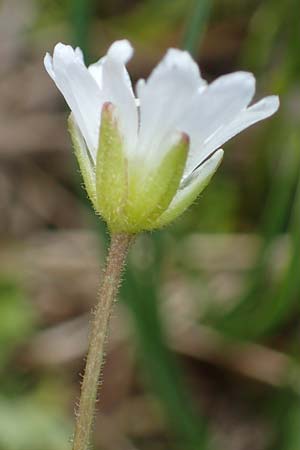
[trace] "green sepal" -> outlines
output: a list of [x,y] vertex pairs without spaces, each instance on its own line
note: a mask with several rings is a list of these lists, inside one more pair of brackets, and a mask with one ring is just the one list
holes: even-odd
[[197,176],[197,171],[187,186],[179,190],[167,209],[164,211],[154,224],[153,229],[161,228],[174,220],[182,214],[196,199],[209,183],[221,163],[223,156],[223,150],[220,149],[207,161],[203,165]]
[[166,209],[169,205],[177,191],[185,167],[189,146],[189,139],[186,134],[181,133],[175,144],[173,144],[158,166],[149,171],[144,172],[138,165],[135,171],[134,166],[130,166],[129,181],[129,194],[127,207],[128,227],[134,232],[152,229],[158,218]]
[[96,162],[96,181],[97,203],[97,208],[101,215],[107,223],[109,230],[115,232],[124,231],[127,223],[125,215],[125,206],[127,202],[128,188],[127,160],[123,150],[123,142],[118,125],[114,107],[111,103],[107,102],[103,105],[102,111],[100,133],[99,144]]
[[96,200],[96,181],[95,168],[93,163],[91,160],[90,154],[83,137],[78,127],[72,114],[70,114],[68,118],[68,128],[71,138],[73,145],[74,150],[79,166],[80,170],[84,183],[86,191],[96,210],[97,209]]

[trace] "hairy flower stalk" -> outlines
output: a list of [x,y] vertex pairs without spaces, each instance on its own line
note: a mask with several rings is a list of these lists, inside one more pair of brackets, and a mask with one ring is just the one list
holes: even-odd
[[80,401],[76,419],[75,433],[73,443],[73,450],[80,450],[87,449],[89,445],[92,429],[94,417],[94,413],[100,374],[104,356],[104,346],[113,305],[120,284],[120,280],[125,261],[130,244],[133,239],[133,235],[123,234],[113,234],[111,237],[111,244],[107,260],[107,263],[99,294],[99,302],[95,309],[90,338],[85,371],[82,384]]
[[220,147],[227,141],[248,127],[272,115],[279,107],[278,96],[267,97],[249,107],[255,92],[255,77],[249,72],[237,72],[220,77],[209,85],[202,77],[198,66],[187,52],[169,48],[163,59],[152,72],[147,80],[138,80],[135,94],[125,65],[132,56],[133,50],[129,42],[124,40],[114,42],[104,57],[89,67],[85,66],[81,50],[60,43],[55,46],[53,57],[47,54],[44,61],[46,69],[63,95],[71,110],[69,129],[86,190],[95,210],[105,221],[112,237],[110,252],[93,324],[75,432],[74,450],[87,450],[92,426],[97,387],[103,356],[103,348],[112,306],[116,295],[125,258],[132,237],[144,231],[158,229],[168,224],[181,215],[195,200],[208,184],[223,159],[223,151]]

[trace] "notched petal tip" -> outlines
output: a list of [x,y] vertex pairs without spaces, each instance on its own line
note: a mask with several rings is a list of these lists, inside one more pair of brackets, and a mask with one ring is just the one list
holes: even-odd
[[43,63],[44,61],[44,66],[46,70],[52,79],[56,78],[55,77],[55,74],[53,68],[53,60],[51,55],[47,52],[44,57]]
[[75,49],[75,54],[83,63],[84,61],[84,56],[83,52],[80,47],[77,46]]
[[52,78],[53,78],[54,71],[53,67],[55,63],[55,60],[60,59],[64,59],[66,53],[70,55],[70,48],[73,54],[75,52],[74,51],[72,47],[64,44],[60,42],[54,46],[53,53],[53,57],[48,51],[45,55],[44,60],[44,65],[46,69]]
[[[168,49],[165,55],[164,60],[165,64],[171,67],[183,67],[190,68],[192,63],[193,67],[195,63],[195,62],[193,58],[189,52],[185,50],[181,50],[176,48],[172,48]],[[198,65],[197,68],[198,70]]]
[[165,58],[165,62],[170,64],[174,64],[176,65],[188,61],[192,59],[192,56],[185,50],[183,50],[175,48],[169,48],[166,53]]
[[60,42],[56,44],[53,51],[53,55],[57,55],[64,54],[67,52],[70,52],[70,50],[74,51],[72,47],[70,45]]
[[190,77],[194,78],[194,81],[201,81],[201,84],[207,84],[200,76],[200,70],[197,63],[196,63],[191,55],[188,51],[174,48],[167,49],[167,51],[160,64],[165,68],[173,72],[177,72],[182,74],[188,72]]
[[61,65],[66,66],[70,63],[84,64],[83,55],[81,50],[78,46],[74,51],[74,49],[71,45],[67,45],[60,42],[59,43],[55,45],[53,53],[53,60],[54,66],[57,65],[57,66]]
[[270,114],[274,114],[279,108],[280,104],[280,101],[279,96],[273,95],[266,97],[261,101],[261,106],[265,111],[269,111]]
[[49,52],[47,52],[44,57],[44,65],[47,71],[49,71],[49,69],[52,69],[52,57]]
[[252,123],[265,119],[273,115],[279,109],[280,103],[279,97],[275,95],[271,95],[271,96],[266,97],[256,103],[248,108],[246,111],[247,115],[249,112],[250,116],[257,117],[257,120],[253,121]]
[[44,57],[44,62],[45,66],[48,65],[52,65],[52,57],[49,52],[46,52],[45,56]]

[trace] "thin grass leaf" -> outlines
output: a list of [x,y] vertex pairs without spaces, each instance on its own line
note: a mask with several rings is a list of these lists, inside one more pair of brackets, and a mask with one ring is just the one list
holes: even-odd
[[122,292],[124,300],[129,307],[134,317],[140,348],[140,353],[145,370],[148,375],[153,389],[158,395],[169,418],[173,432],[177,437],[177,449],[200,450],[207,448],[207,433],[205,424],[202,418],[198,417],[193,409],[185,387],[182,382],[181,372],[172,355],[167,348],[166,342],[158,310],[158,287],[160,283],[160,279],[164,250],[162,233],[157,233],[152,236],[154,255],[153,262],[148,270],[138,272],[131,267],[127,272],[125,282]]
[[71,0],[70,5],[70,20],[72,24],[73,36],[74,45],[80,47],[84,54],[86,59],[87,64],[89,61],[89,34],[93,13],[94,0]]
[[[280,292],[284,296],[283,288],[276,287],[275,300],[273,291],[268,275],[270,259],[270,254],[275,238],[285,230],[287,219],[291,213],[291,209],[296,188],[300,173],[300,160],[298,148],[299,143],[298,138],[295,134],[290,137],[290,142],[285,144],[285,151],[279,164],[278,168],[274,171],[273,182],[270,188],[270,193],[267,201],[263,218],[262,231],[263,244],[254,269],[251,273],[251,277],[247,288],[233,309],[221,317],[209,318],[209,321],[213,321],[220,330],[232,336],[242,338],[259,337],[261,333],[267,330],[272,315],[275,321],[276,304],[277,306],[279,315],[284,302],[286,313],[293,306],[288,301],[278,297]],[[289,270],[294,270],[295,261],[292,266]],[[289,291],[290,286],[286,285]]]
[[193,4],[190,10],[184,35],[183,40],[183,48],[190,52],[195,58],[198,52],[202,37],[204,33],[211,9],[212,5],[212,0],[194,0]]

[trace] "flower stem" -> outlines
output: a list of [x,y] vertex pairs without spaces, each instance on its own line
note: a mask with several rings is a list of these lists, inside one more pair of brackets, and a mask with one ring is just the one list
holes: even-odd
[[133,235],[121,234],[113,234],[111,237],[111,243],[107,259],[107,263],[102,282],[99,295],[99,301],[96,307],[93,318],[85,371],[82,384],[80,401],[76,419],[75,431],[72,450],[88,450],[94,421],[94,414],[100,375],[104,356],[104,348],[111,314],[114,302],[116,298],[120,283],[122,272],[130,244],[133,239]]

